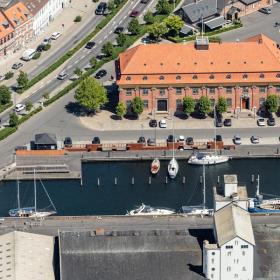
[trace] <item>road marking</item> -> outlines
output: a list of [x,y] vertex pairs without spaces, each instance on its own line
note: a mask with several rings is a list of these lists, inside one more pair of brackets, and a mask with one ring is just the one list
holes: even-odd
[[84,55],[80,57],[80,60],[86,57],[84,56],[86,55]]
[[126,14],[123,18],[124,21],[127,17]]
[[73,63],[75,64],[79,62],[79,60],[77,60]]
[[101,44],[102,42],[102,40],[101,40],[97,43]]
[[113,31],[112,30],[108,33],[111,34],[112,34]]
[[108,37],[108,35],[106,35],[105,34],[104,39],[107,39]]

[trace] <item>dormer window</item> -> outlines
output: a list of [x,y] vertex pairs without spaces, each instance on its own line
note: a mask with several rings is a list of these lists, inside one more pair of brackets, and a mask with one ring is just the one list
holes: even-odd
[[262,72],[259,76],[260,79],[263,79],[265,76]]
[[209,79],[214,79],[215,78],[213,74],[212,73],[209,77]]
[[243,74],[243,79],[247,79],[248,78],[248,74]]
[[194,75],[193,75],[192,79],[196,80],[197,78],[198,80],[198,76],[196,74]]
[[280,78],[280,73],[278,73],[277,75],[276,73],[276,78]]
[[227,74],[226,77],[226,79],[231,79],[231,74]]
[[128,76],[127,75],[126,80],[131,80],[131,78],[132,77]]
[[176,80],[181,80],[181,76],[179,75],[177,75],[176,78]]
[[164,80],[164,76],[161,75],[159,78],[160,80]]
[[143,76],[143,80],[147,80],[149,78],[147,76]]

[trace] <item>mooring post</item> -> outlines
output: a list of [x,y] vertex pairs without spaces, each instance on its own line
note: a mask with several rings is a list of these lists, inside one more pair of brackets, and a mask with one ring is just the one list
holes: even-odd
[[220,176],[218,176],[217,178],[217,182],[219,185],[220,181]]
[[149,184],[151,184],[151,177],[149,175]]
[[117,185],[117,177],[115,177],[114,180],[114,184]]
[[97,185],[99,188],[100,184],[100,180],[98,176],[97,181]]
[[202,176],[200,176],[200,184],[202,184]]
[[132,179],[131,184],[134,185],[134,177],[132,177]]
[[251,177],[251,183],[255,182],[254,181],[254,174],[252,174]]
[[183,176],[183,180],[182,183],[185,184],[186,178],[187,177]]
[[165,177],[165,184],[169,183],[168,182],[168,177]]

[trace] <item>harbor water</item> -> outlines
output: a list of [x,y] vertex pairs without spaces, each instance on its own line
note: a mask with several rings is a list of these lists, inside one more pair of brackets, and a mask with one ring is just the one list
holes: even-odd
[[[83,186],[79,180],[61,180],[43,181],[44,185],[57,209],[58,215],[124,215],[129,210],[142,203],[156,207],[166,207],[178,210],[184,205],[197,205],[202,203],[202,166],[194,166],[188,165],[186,160],[179,160],[179,171],[175,180],[168,179],[167,170],[168,161],[162,160],[160,172],[155,176],[150,175],[150,161],[99,161],[83,164]],[[260,174],[260,191],[267,194],[273,194],[280,197],[280,190],[279,186],[280,178],[280,159],[237,159],[223,164],[212,166],[206,166],[206,191],[207,207],[213,206],[212,188],[224,174],[238,174],[239,185],[246,185],[249,197],[255,195],[256,181],[252,182],[252,175]],[[9,209],[17,207],[16,193],[17,185],[14,181],[0,182],[0,216],[7,216]],[[33,186],[33,181],[19,181],[21,207],[34,205]],[[37,185],[38,208],[42,208],[50,204],[38,180]]]

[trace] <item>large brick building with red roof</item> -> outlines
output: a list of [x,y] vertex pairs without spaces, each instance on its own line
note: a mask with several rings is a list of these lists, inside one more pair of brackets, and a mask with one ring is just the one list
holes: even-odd
[[220,95],[225,97],[230,110],[254,109],[258,110],[264,102],[268,94],[273,93],[280,94],[280,51],[275,42],[266,36],[261,34],[240,42],[208,43],[206,39],[186,44],[161,44],[139,45],[120,54],[117,66],[117,83],[119,87],[119,100],[129,105],[134,96],[139,96],[144,102],[145,112],[173,112],[182,110],[182,101],[185,96],[191,96],[196,100],[204,95],[209,97],[213,105]]

